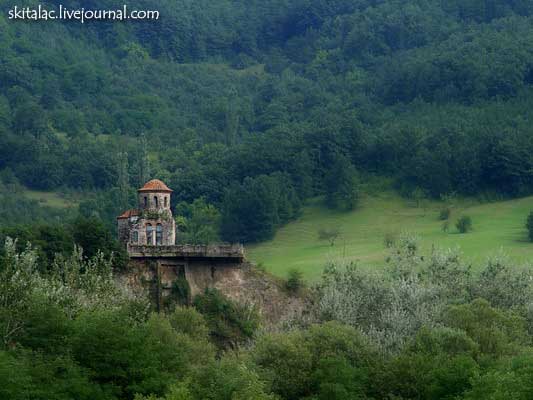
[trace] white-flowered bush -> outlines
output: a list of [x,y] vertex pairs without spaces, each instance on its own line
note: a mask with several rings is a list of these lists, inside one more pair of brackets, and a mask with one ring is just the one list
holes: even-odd
[[25,250],[19,253],[16,249],[16,241],[8,237],[5,244],[5,255],[0,272],[0,333],[4,344],[8,345],[13,337],[24,328],[23,323],[25,314],[33,302],[37,300],[60,306],[69,317],[73,318],[84,310],[107,309],[125,309],[135,319],[142,319],[148,315],[150,306],[146,296],[139,296],[129,292],[114,280],[111,266],[113,261],[100,253],[89,259],[84,258],[81,248],[77,247],[69,257],[57,256],[49,273],[39,273],[36,251],[28,244]]

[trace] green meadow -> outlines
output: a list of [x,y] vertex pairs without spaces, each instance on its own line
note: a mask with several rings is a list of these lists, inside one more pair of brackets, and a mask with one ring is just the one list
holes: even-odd
[[[483,263],[492,255],[503,253],[518,264],[525,264],[533,259],[533,243],[528,242],[525,221],[528,214],[533,208],[533,197],[487,203],[480,203],[473,200],[458,200],[453,202],[448,232],[442,231],[443,221],[439,220],[439,211],[446,206],[441,202],[426,202],[418,207],[414,202],[390,193],[363,198],[358,208],[351,212],[340,212],[329,210],[322,206],[320,199],[316,199],[304,208],[302,216],[297,220],[280,229],[273,240],[247,247],[247,255],[250,260],[261,265],[268,271],[283,278],[291,267],[301,270],[305,278],[312,281],[319,277],[326,262],[331,259],[357,263],[369,267],[382,267],[389,251],[385,245],[385,236],[406,231],[419,236],[422,254],[429,254],[433,246],[443,248],[459,248],[464,258],[475,268]],[[332,247],[327,241],[319,240],[318,229],[338,227],[342,233]],[[473,222],[473,230],[466,234],[459,234],[454,223],[462,215],[469,215]]]
[[77,203],[71,199],[66,198],[57,192],[49,191],[41,191],[25,189],[23,193],[26,198],[33,200],[38,201],[41,206],[45,206],[62,209],[72,207],[77,205]]

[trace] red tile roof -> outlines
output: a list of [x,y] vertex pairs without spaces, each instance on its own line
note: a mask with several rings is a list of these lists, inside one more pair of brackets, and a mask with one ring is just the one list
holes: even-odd
[[138,189],[138,192],[171,192],[173,191],[169,188],[168,188],[166,184],[160,180],[156,179],[153,179],[146,183],[142,188]]
[[124,213],[117,217],[117,219],[125,219],[136,216],[139,216],[140,214],[139,210],[135,209],[131,209],[124,212]]

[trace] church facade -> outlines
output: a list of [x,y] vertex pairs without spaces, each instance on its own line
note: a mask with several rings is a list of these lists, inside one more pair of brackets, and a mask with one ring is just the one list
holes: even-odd
[[170,198],[172,191],[166,184],[156,178],[146,183],[142,188],[138,189],[138,207],[135,209],[127,210],[117,218],[119,240],[128,248],[132,245],[142,245],[153,246],[174,245],[176,240],[175,238],[176,230],[174,218],[171,211]]

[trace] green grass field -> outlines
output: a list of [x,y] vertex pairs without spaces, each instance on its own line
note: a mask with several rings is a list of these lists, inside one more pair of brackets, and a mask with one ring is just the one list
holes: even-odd
[[[361,200],[359,208],[352,212],[344,213],[332,211],[323,207],[318,198],[305,207],[301,218],[280,229],[273,240],[247,247],[247,256],[251,261],[262,264],[268,271],[283,278],[291,267],[300,269],[307,280],[314,280],[319,277],[326,262],[330,258],[357,262],[361,265],[376,267],[383,265],[388,251],[385,247],[384,240],[386,234],[408,231],[416,234],[421,238],[422,253],[429,253],[433,245],[442,248],[459,247],[465,258],[475,267],[481,265],[490,256],[502,251],[518,264],[523,264],[533,260],[533,243],[527,242],[527,232],[524,226],[528,214],[533,208],[533,197],[497,202],[480,204],[472,200],[459,200],[453,205],[449,233],[443,232],[442,227],[443,222],[438,219],[439,211],[445,205],[440,202],[428,202],[425,207],[417,208],[413,202],[403,199],[396,195],[389,193],[376,197],[367,197]],[[332,248],[327,242],[318,240],[318,230],[322,227],[336,227],[341,228],[342,234]],[[467,234],[459,234],[455,227],[455,221],[463,214],[471,216],[473,223],[473,231]]]
[[46,206],[54,208],[67,208],[72,207],[77,205],[77,202],[67,199],[56,192],[51,192],[31,190],[26,189],[23,193],[25,197],[29,199],[38,201],[41,206]]

